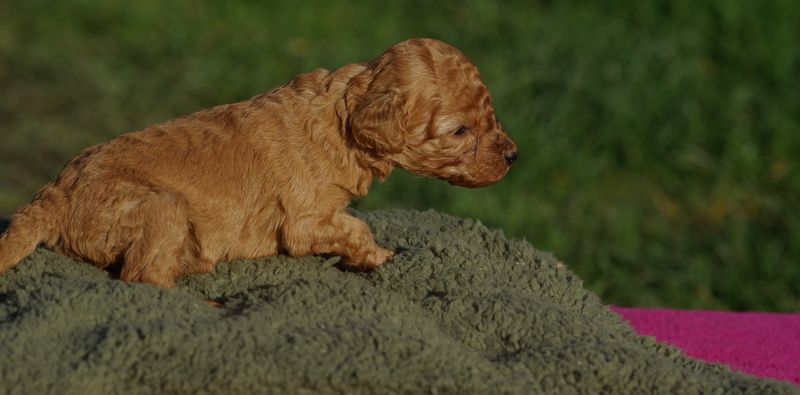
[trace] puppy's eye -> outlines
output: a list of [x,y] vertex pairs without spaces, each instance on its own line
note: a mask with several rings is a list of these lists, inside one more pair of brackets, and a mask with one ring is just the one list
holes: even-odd
[[469,129],[462,125],[463,126],[461,126],[453,132],[454,135],[459,136],[464,134],[468,132]]

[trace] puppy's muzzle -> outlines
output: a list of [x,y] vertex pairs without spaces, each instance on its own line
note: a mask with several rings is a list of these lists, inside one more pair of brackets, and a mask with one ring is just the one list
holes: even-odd
[[516,144],[504,133],[500,132],[496,140],[498,145],[499,150],[503,157],[507,166],[511,166],[517,160],[518,156],[518,152]]
[[504,157],[506,162],[508,166],[511,166],[516,160],[518,156],[518,151],[514,150],[512,151],[507,151],[504,153]]

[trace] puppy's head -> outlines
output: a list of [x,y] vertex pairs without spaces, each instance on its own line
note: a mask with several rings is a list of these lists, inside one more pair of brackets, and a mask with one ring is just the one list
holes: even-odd
[[346,97],[349,112],[348,127],[355,143],[372,156],[403,168],[415,174],[442,179],[459,186],[478,187],[493,184],[503,177],[517,158],[517,148],[496,119],[489,94],[476,68],[460,51],[442,42],[430,39],[412,39],[396,45],[368,64],[368,68],[351,81]]

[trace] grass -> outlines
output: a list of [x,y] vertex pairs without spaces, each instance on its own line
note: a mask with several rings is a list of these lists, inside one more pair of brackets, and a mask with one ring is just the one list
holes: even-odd
[[493,187],[473,191],[397,172],[355,205],[362,208],[407,207],[432,208],[457,215],[474,217],[553,252],[581,276],[606,302],[628,305],[718,309],[791,311],[800,308],[800,95],[800,23],[800,8],[792,1],[733,2],[705,1],[622,1],[606,4],[584,1],[363,2],[359,4],[332,1],[214,2],[104,1],[68,0],[59,1],[0,2],[0,215],[9,214],[59,171],[61,165],[84,147],[145,126],[220,103],[241,100],[277,86],[302,71],[370,59],[395,42],[418,35],[439,38],[460,47],[482,71],[503,124],[520,146],[520,160],[508,177]]

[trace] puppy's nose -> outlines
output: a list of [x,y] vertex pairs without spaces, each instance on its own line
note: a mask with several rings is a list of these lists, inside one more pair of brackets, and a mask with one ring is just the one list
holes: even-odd
[[506,152],[504,158],[505,156],[506,163],[510,166],[515,162],[518,156],[518,152],[515,150],[510,152]]

